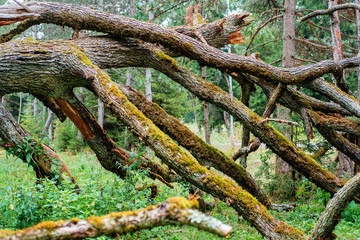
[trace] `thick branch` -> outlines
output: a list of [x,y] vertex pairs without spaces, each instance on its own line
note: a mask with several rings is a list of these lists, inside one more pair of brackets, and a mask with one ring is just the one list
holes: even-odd
[[344,210],[349,202],[360,192],[360,174],[358,174],[347,182],[343,188],[339,190],[339,191],[328,203],[326,208],[322,214],[316,225],[310,238],[310,239],[314,240],[321,239],[330,239],[328,240],[336,239],[336,235],[332,233],[335,227],[340,220],[341,219],[341,215]]
[[273,218],[267,211],[265,207],[244,190],[231,181],[218,175],[202,166],[188,154],[177,145],[166,135],[162,132],[133,105],[128,100],[104,72],[91,64],[88,70],[83,69],[82,75],[87,77],[91,84],[92,88],[105,104],[110,111],[120,119],[148,145],[153,149],[156,155],[188,181],[203,190],[210,193],[224,201],[230,200],[232,207],[247,220],[263,235],[271,239],[288,238],[303,238],[303,233]]
[[314,17],[322,15],[328,15],[340,10],[349,9],[355,9],[360,10],[360,5],[356,3],[346,3],[344,4],[340,4],[324,10],[317,10],[312,12],[305,16],[301,18],[300,18],[299,22],[302,22]]
[[287,69],[275,67],[249,57],[241,56],[230,53],[226,53],[222,51],[206,45],[190,37],[186,36],[171,29],[162,27],[154,24],[144,22],[83,7],[73,5],[53,3],[29,3],[28,7],[34,6],[43,8],[43,10],[38,12],[41,16],[35,20],[45,23],[52,23],[60,25],[64,25],[78,29],[84,29],[100,31],[119,36],[125,36],[138,38],[146,41],[160,44],[170,49],[210,67],[215,67],[225,71],[250,73],[250,74],[286,84],[294,84],[315,79],[327,73],[337,72],[346,68],[358,66],[360,62],[360,57],[346,59],[339,62],[329,61],[323,61],[317,64],[297,67]]
[[196,210],[199,206],[196,200],[189,201],[183,198],[178,197],[176,198],[171,198],[164,202],[154,206],[150,206],[140,210],[125,212],[112,213],[108,215],[96,217],[90,217],[84,220],[76,218],[67,221],[61,220],[54,222],[44,222],[29,228],[22,230],[0,230],[0,238],[4,240],[19,240],[36,239],[41,240],[50,239],[54,240],[59,239],[77,239],[92,238],[104,235],[111,236],[129,233],[158,226],[171,225],[179,224],[193,226],[200,229],[211,232],[220,236],[225,237],[232,231],[232,227],[223,223],[216,219],[208,216]]
[[[125,166],[132,164],[135,160],[130,159],[130,155],[124,150],[117,146],[117,144],[108,136],[106,132],[98,123],[96,119],[83,104],[83,103],[76,98],[74,94],[70,93],[66,94],[64,93],[62,97],[55,99],[56,103],[60,106],[76,126],[84,137],[88,144],[94,152],[102,166],[107,170],[112,172],[121,177],[126,177],[126,171]],[[174,174],[166,167],[152,160],[141,158],[139,166],[143,169],[150,168],[150,176],[158,179],[173,188],[173,186],[165,181],[173,182]]]
[[225,155],[225,154],[206,143],[178,120],[168,114],[157,104],[146,100],[146,98],[139,92],[127,86],[118,85],[119,89],[125,94],[129,101],[133,103],[145,116],[152,120],[154,124],[188,150],[189,150],[192,155],[195,156],[200,163],[205,166],[212,166],[235,180],[239,185],[243,187],[253,195],[266,206],[270,206],[271,203],[266,195],[255,182],[251,175],[240,165],[236,163]]

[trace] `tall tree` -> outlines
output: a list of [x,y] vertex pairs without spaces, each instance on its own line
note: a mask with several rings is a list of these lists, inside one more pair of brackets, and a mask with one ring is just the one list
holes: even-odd
[[[285,0],[284,3],[283,28],[283,49],[282,62],[284,68],[291,68],[295,66],[295,29],[296,7],[296,0]],[[292,167],[287,163],[279,158],[276,158],[276,171],[278,174],[285,173],[289,173]],[[290,111],[288,108],[284,108],[278,104],[278,119],[290,120]],[[282,125],[285,127],[284,134],[291,141],[291,132],[288,128],[288,125],[284,124]]]

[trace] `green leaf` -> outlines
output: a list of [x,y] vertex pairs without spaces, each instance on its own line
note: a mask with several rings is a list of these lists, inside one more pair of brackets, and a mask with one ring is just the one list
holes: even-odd
[[28,153],[26,156],[26,160],[29,165],[31,161],[31,153]]

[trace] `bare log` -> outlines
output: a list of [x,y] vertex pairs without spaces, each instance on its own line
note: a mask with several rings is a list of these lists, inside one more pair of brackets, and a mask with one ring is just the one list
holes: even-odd
[[171,225],[175,225],[179,224],[192,226],[215,234],[219,236],[225,237],[232,231],[232,227],[223,223],[215,218],[207,216],[196,210],[199,206],[198,202],[194,200],[189,201],[184,198],[176,197],[159,204],[135,211],[112,213],[107,215],[96,217],[90,217],[83,220],[76,218],[69,220],[61,220],[54,222],[43,222],[23,230],[0,230],[0,238],[4,240],[22,240],[35,239],[42,240],[49,239],[53,240],[68,239],[77,239],[92,238],[104,235],[111,236],[120,235],[158,226]]
[[321,239],[330,239],[328,240],[336,239],[336,234],[332,233],[335,227],[340,220],[341,219],[341,215],[344,210],[348,204],[353,198],[355,196],[359,193],[360,189],[360,174],[358,174],[348,181],[343,188],[339,190],[339,191],[328,203],[326,208],[322,214],[316,225],[310,238],[310,239],[314,240]]

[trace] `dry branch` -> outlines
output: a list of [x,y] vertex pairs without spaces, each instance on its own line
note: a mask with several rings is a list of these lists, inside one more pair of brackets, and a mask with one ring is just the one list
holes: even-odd
[[178,197],[176,198],[171,198],[162,203],[139,210],[134,211],[113,213],[107,215],[96,217],[90,217],[83,220],[76,218],[69,220],[61,220],[54,222],[43,222],[23,230],[0,230],[0,238],[4,240],[25,240],[34,239],[41,240],[80,239],[97,237],[102,235],[113,236],[129,233],[158,226],[171,225],[189,225],[215,234],[224,237],[228,235],[232,230],[231,226],[227,225],[216,219],[208,216],[196,210],[200,206],[196,200],[189,201],[184,198]]
[[279,15],[275,16],[269,19],[256,30],[254,34],[253,34],[251,39],[246,49],[245,55],[247,55],[248,51],[249,53],[250,51],[249,49],[257,34],[258,33],[259,33],[261,29],[265,27],[266,25],[275,20],[279,18],[283,17],[283,15]]

